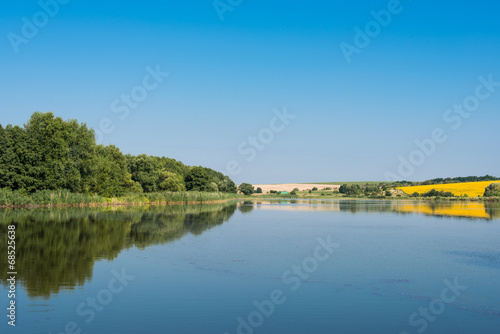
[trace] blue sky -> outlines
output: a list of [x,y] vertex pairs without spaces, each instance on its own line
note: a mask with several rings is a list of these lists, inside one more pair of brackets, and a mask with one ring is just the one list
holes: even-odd
[[[51,111],[65,119],[75,118],[95,129],[112,127],[113,131],[102,135],[102,143],[117,145],[124,153],[169,156],[190,165],[204,165],[229,174],[236,182],[267,183],[362,180],[384,180],[391,174],[410,181],[439,177],[493,174],[500,177],[500,157],[498,153],[500,114],[500,86],[479,88],[487,98],[473,100],[481,78],[500,83],[500,26],[497,15],[500,5],[495,1],[467,1],[443,2],[406,0],[397,5],[391,1],[240,1],[219,1],[233,10],[224,12],[222,21],[211,1],[65,1],[56,8],[52,0],[46,0],[51,16],[44,12],[38,1],[9,2],[0,12],[0,91],[0,124],[23,124],[34,111]],[[270,138],[268,130],[277,110],[285,109],[296,117]],[[470,101],[473,110],[466,118],[455,113],[443,120],[448,108]],[[139,98],[126,117],[116,107],[126,105],[119,99],[133,93]],[[365,33],[367,24],[372,28],[369,45],[355,44],[357,26]],[[371,13],[392,10],[388,24],[375,23]],[[347,62],[340,43],[348,44],[358,49]],[[147,69],[157,69],[170,75],[161,78],[157,85]],[[432,134],[435,129],[442,129],[444,140],[434,141]],[[433,140],[426,150],[416,145],[416,141]],[[257,137],[259,149],[251,146],[248,136]],[[35,34],[26,27],[26,21],[38,30]],[[145,90],[144,79],[151,89]]]

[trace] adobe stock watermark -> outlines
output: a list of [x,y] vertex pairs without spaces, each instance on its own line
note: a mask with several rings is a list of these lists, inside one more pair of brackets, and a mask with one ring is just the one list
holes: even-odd
[[243,0],[214,0],[212,4],[216,12],[219,17],[220,21],[224,21],[225,17],[224,16],[226,12],[230,12],[234,11],[235,8],[239,6],[243,3]]
[[[284,131],[296,117],[296,115],[292,114],[287,111],[287,107],[284,107],[282,111],[275,109],[273,111],[274,115],[269,122],[269,126],[263,128],[255,135],[248,136],[247,140],[242,141],[238,146],[237,149],[238,154],[243,157],[246,162],[251,162],[255,160],[259,152],[263,151],[268,145],[272,143],[276,135]],[[231,160],[226,165],[226,174],[232,176],[237,176],[244,170],[239,161],[235,160]]]
[[59,12],[60,6],[68,4],[71,0],[41,0],[37,2],[41,10],[32,15],[31,19],[24,17],[20,18],[23,24],[19,34],[10,31],[7,35],[7,37],[14,51],[17,55],[20,51],[19,47],[26,44],[38,35],[39,31],[49,23],[50,19],[55,17]]
[[[138,108],[139,104],[145,100],[148,97],[149,93],[157,89],[164,79],[169,76],[169,73],[160,71],[160,65],[156,65],[155,69],[149,66],[146,67],[147,74],[143,77],[141,84],[134,86],[128,94],[123,94],[118,98],[112,101],[110,108],[113,113],[117,114],[118,120],[123,121],[129,117],[130,111]],[[116,128],[115,124],[111,118],[104,118],[100,120],[98,128],[95,131],[96,137],[96,141],[99,145],[102,143],[105,134],[111,134]]]
[[[398,181],[403,180],[413,175],[417,167],[421,166],[425,163],[426,159],[433,155],[437,150],[438,146],[443,144],[449,139],[445,129],[438,127],[431,131],[431,136],[422,140],[415,140],[414,142],[417,148],[410,153],[407,158],[401,155],[399,157],[399,165],[396,174],[387,170],[384,174],[386,181]],[[474,93],[468,96],[460,103],[456,103],[444,112],[443,117],[444,122],[450,126],[452,130],[456,131],[461,127],[465,119],[468,119],[473,113],[478,111],[482,103],[491,97],[500,86],[500,82],[493,81],[493,75],[491,74],[486,78],[482,76],[478,77],[479,84],[476,87]]]
[[[130,282],[134,280],[135,276],[127,275],[123,267],[121,273],[114,269],[110,272],[113,276],[109,281],[106,287],[100,290],[95,297],[89,297],[83,302],[82,302],[77,306],[75,311],[77,315],[83,318],[83,323],[89,324],[94,321],[98,313],[104,311],[106,307],[113,301],[114,296],[122,292],[128,286]],[[54,334],[79,334],[83,332],[80,324],[76,321],[72,320],[67,322],[63,330]],[[48,334],[53,334],[52,331]]]
[[[429,322],[432,323],[438,318],[436,317],[440,315],[446,310],[446,305],[455,302],[456,300],[468,286],[460,285],[457,277],[455,277],[453,283],[446,279],[444,280],[445,288],[441,291],[440,298],[432,300],[427,307],[420,307],[417,312],[412,313],[408,319],[410,326],[414,327],[418,333],[422,333],[429,327]],[[411,334],[407,331],[403,331],[398,334]]]
[[[353,40],[352,44],[345,42],[341,42],[339,46],[348,64],[352,63],[352,56],[355,54],[359,54],[371,44],[372,40],[379,36],[384,28],[386,28],[391,23],[393,18],[403,12],[404,8],[400,1],[401,0],[388,0],[387,8],[379,11],[371,10],[370,14],[374,19],[366,23],[363,29],[358,26],[354,27],[355,36]],[[411,2],[413,0],[407,0]]]
[[[325,240],[321,238],[317,238],[318,244],[314,250],[312,256],[306,258],[298,265],[294,264],[290,269],[285,271],[282,275],[282,283],[288,286],[291,293],[298,290],[304,281],[308,279],[310,275],[317,271],[320,264],[328,260],[333,254],[335,249],[339,248],[340,245],[332,242],[330,234]],[[285,303],[287,299],[286,291],[279,289],[274,289],[269,294],[269,298],[261,301],[254,300],[253,305],[255,310],[251,312],[244,318],[240,316],[236,318],[237,325],[236,334],[252,334],[256,328],[260,327],[264,324],[265,320],[273,315],[277,307]],[[229,334],[227,331],[225,334]]]

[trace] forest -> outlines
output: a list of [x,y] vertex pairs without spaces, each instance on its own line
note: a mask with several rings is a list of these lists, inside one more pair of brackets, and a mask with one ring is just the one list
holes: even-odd
[[474,182],[491,181],[495,181],[500,180],[500,178],[488,175],[484,175],[486,176],[474,176],[447,178],[437,178],[429,180],[422,182],[419,183],[419,185],[428,185],[438,184],[461,183]]
[[50,112],[35,112],[23,126],[0,124],[0,188],[27,194],[32,194],[38,191],[55,190],[66,190],[72,193],[95,194],[104,197],[112,197],[123,196],[130,193],[176,192],[187,191],[237,193],[237,187],[229,177],[209,168],[188,166],[177,160],[165,157],[148,156],[144,154],[136,156],[124,154],[114,145],[103,146],[96,143],[94,131],[85,124],[73,119],[66,121]]

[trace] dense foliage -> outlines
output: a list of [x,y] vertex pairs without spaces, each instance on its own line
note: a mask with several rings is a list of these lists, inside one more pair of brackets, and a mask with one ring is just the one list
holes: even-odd
[[474,182],[489,181],[493,181],[500,180],[500,178],[488,175],[484,175],[486,176],[470,176],[466,177],[444,178],[437,178],[425,181],[420,183],[420,185],[446,184],[451,183],[459,183]]
[[345,194],[347,196],[357,196],[362,194],[364,192],[358,184],[354,184],[348,185],[349,184],[345,184],[339,187],[339,193]]
[[433,189],[429,191],[420,195],[423,197],[454,197],[454,194],[451,192],[446,192],[442,190],[440,191]]
[[236,193],[237,189],[233,181],[227,176],[206,167],[190,167],[171,158],[142,155],[137,156],[125,155],[114,145],[105,146],[96,144],[94,131],[76,120],[65,121],[49,112],[45,113],[35,112],[23,127],[8,125],[4,127],[0,124],[0,187],[25,194],[49,190],[67,190],[72,193],[95,194],[105,197],[123,196],[128,193],[147,193],[167,191],[175,192],[188,190],[218,192]]
[[254,193],[254,189],[253,185],[246,183],[242,183],[239,187],[239,191],[245,195],[252,195]]
[[496,183],[491,183],[485,190],[484,197],[493,197],[495,196],[500,197],[500,184]]

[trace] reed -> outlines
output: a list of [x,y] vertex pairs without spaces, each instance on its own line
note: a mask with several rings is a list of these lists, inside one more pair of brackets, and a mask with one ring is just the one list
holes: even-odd
[[121,197],[113,198],[107,198],[96,195],[87,194],[73,193],[67,190],[59,190],[55,191],[45,190],[35,192],[31,194],[23,191],[13,191],[9,189],[0,188],[0,206],[8,207],[45,206],[79,206],[102,205],[125,204],[159,204],[182,203],[194,202],[199,203],[212,202],[239,198],[242,197],[236,194],[214,192],[216,193],[204,192],[166,192],[144,193],[130,193]]

